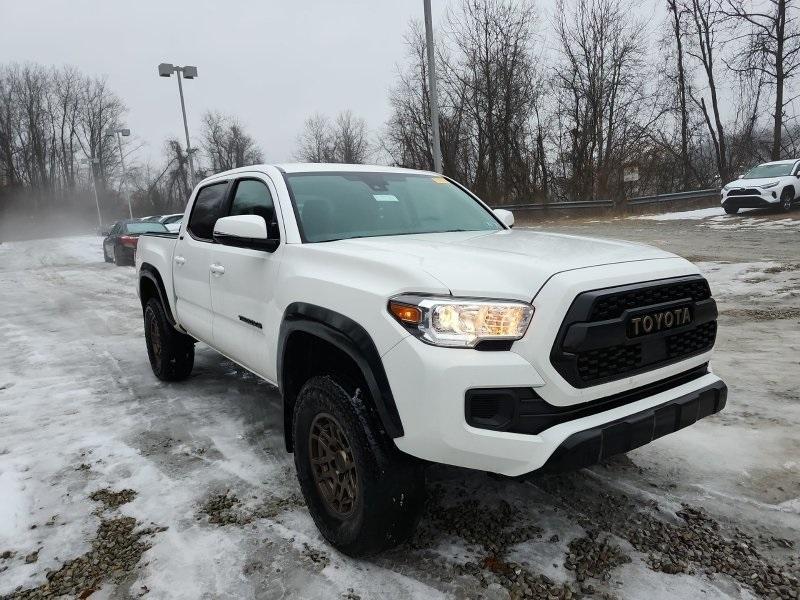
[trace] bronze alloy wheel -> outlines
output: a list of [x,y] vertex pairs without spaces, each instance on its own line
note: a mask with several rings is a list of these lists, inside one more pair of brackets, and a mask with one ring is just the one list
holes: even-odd
[[341,426],[335,417],[327,413],[320,413],[314,418],[309,435],[309,455],[315,482],[327,509],[334,515],[342,518],[350,516],[356,508],[359,482],[354,459],[350,444]]
[[154,315],[149,321],[149,339],[153,358],[157,367],[160,367],[162,346],[161,341],[161,335],[158,322]]

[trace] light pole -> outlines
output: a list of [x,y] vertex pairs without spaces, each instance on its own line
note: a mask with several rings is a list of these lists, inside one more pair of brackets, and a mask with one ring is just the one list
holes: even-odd
[[88,159],[89,158],[80,160],[82,164],[88,164],[91,171],[91,175],[92,187],[96,204],[97,213],[98,219],[98,225],[100,230],[102,230],[102,219],[100,210],[99,201],[96,185],[94,167],[100,162],[98,158],[94,158]]
[[[121,144],[121,136],[125,137],[130,136],[130,129],[126,128],[116,129],[110,132],[109,135],[116,135],[120,157],[122,173],[122,179],[123,185],[126,180],[126,172],[123,152]],[[131,200],[129,194],[126,194],[127,201],[129,209],[129,215],[132,220],[133,218]]]
[[195,176],[190,139],[187,121],[184,97],[182,87],[182,78],[192,79],[197,77],[197,66],[185,66],[181,67],[168,63],[161,63],[158,67],[159,76],[164,77],[170,77],[173,73],[177,73],[177,79],[185,132],[187,153],[188,157],[190,172],[190,182],[193,187],[194,181]]
[[433,39],[433,32],[431,8],[431,0],[424,0],[424,8],[428,70],[432,134],[434,171],[442,173],[442,160],[440,144],[440,139],[438,105],[437,89],[435,69],[435,59]]

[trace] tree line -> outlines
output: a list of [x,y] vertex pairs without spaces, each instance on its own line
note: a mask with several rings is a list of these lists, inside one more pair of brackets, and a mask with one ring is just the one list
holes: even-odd
[[[663,0],[663,18],[647,18],[632,0],[558,0],[553,15],[542,15],[533,0],[455,0],[435,32],[443,170],[493,203],[554,202],[565,200],[622,199],[633,195],[719,187],[756,162],[797,156],[800,146],[796,79],[800,65],[799,0]],[[133,154],[137,146],[124,137],[121,150],[113,133],[124,125],[126,106],[103,78],[87,75],[74,68],[0,64],[0,210],[38,208],[88,202],[92,177],[105,206],[124,207],[123,196],[130,195],[139,214],[182,210],[192,188],[186,149],[179,139],[164,140],[163,158],[156,166],[127,161],[124,178],[120,160]],[[347,109],[332,116],[318,113],[308,117],[299,132],[293,158],[313,162],[379,162],[421,169],[433,169],[426,47],[422,24],[411,22],[405,36],[407,55],[388,94],[390,113],[384,125],[370,132],[364,119]],[[200,175],[263,161],[263,152],[239,120],[218,111],[204,113],[194,163]],[[635,183],[625,183],[622,169],[636,166],[640,179]]]
[[[552,19],[544,20],[528,0],[464,0],[453,6],[437,31],[436,62],[444,172],[466,183],[482,197],[497,203],[605,199],[620,200],[632,194],[658,193],[721,186],[754,163],[798,156],[800,131],[797,120],[795,79],[800,65],[800,32],[796,0],[665,0],[666,18],[661,22],[647,22],[635,3],[624,0],[559,0]],[[412,22],[407,34],[408,59],[390,93],[392,113],[379,142],[393,164],[432,169],[427,62],[424,29]],[[641,178],[633,185],[622,180],[625,166],[637,167]]]
[[[191,191],[192,181],[185,145],[175,137],[164,140],[162,161],[156,166],[129,160],[138,147],[126,137],[117,137],[117,131],[123,129],[127,109],[123,101],[110,87],[104,78],[87,75],[72,67],[49,67],[32,63],[0,65],[0,217],[23,213],[32,219],[53,209],[91,214],[95,210],[94,193],[96,188],[104,220],[112,220],[126,216],[129,196],[137,215],[182,211]],[[195,179],[205,174],[262,162],[262,152],[252,137],[235,117],[216,111],[208,111],[202,117]]]

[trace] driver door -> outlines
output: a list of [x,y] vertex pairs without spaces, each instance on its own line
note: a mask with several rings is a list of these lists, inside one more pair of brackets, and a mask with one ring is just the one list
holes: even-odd
[[[214,312],[213,331],[214,344],[221,352],[270,381],[276,381],[275,364],[275,351],[281,317],[275,303],[275,286],[284,245],[279,245],[274,252],[215,243],[211,252],[211,303]],[[280,239],[279,221],[274,202],[275,190],[268,178],[250,176],[233,181],[229,211],[223,216],[246,215],[257,215],[264,217],[270,239]]]

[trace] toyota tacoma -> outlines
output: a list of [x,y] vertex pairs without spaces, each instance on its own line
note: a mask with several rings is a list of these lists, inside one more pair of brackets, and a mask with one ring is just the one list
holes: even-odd
[[192,372],[195,343],[202,342],[279,388],[282,400],[285,447],[293,453],[298,480],[310,512],[322,535],[341,551],[354,556],[375,553],[399,543],[411,535],[425,500],[425,465],[440,463],[512,476],[580,468],[643,445],[723,409],[727,387],[708,367],[717,328],[717,309],[708,284],[696,267],[682,258],[646,245],[516,229],[511,212],[491,208],[457,182],[437,173],[365,165],[286,164],[240,168],[204,179],[193,191],[178,233],[144,234],[135,256],[147,349],[154,375],[165,381],[183,380]]

